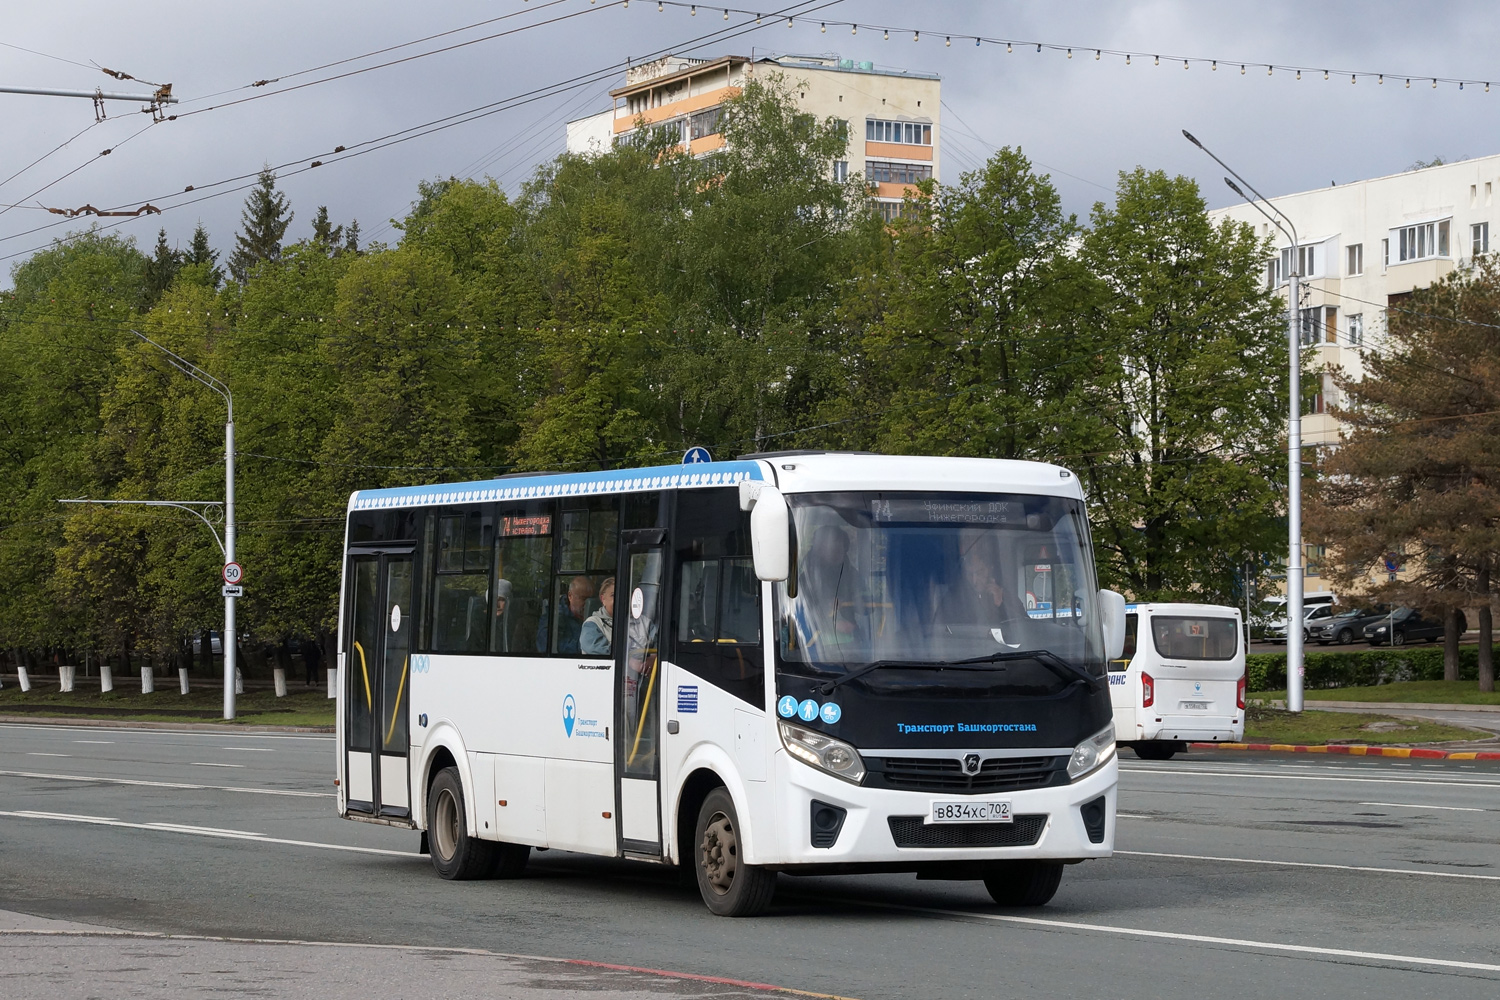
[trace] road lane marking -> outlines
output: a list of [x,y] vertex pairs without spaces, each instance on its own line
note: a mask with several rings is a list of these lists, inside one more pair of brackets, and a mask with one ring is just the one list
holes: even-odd
[[231,751],[250,752],[277,752],[275,748],[234,747],[220,747],[219,749]]
[[1462,807],[1435,805],[1426,805],[1406,803],[1376,802],[1360,802],[1359,805],[1420,809],[1431,809],[1451,811],[1486,812],[1490,810],[1476,807]]
[[73,755],[69,754],[46,752],[27,752],[26,755],[33,756],[56,757],[70,757]]
[[347,852],[391,856],[420,860],[424,857],[411,851],[401,851],[269,837],[257,833],[213,830],[209,828],[128,822],[111,818],[30,811],[0,811],[0,817],[67,822],[204,837],[214,839],[226,839],[247,841],[258,843],[305,847]]
[[172,736],[195,737],[211,740],[221,739],[226,734],[242,740],[308,740],[324,742],[333,742],[334,733],[265,733],[201,730],[148,729],[69,725],[65,724],[47,725],[20,723],[0,723],[0,733],[13,730],[54,733],[63,732],[84,732],[133,736]]
[[114,741],[92,740],[73,740],[74,744],[113,745]]
[[169,830],[175,832],[222,834],[236,836],[245,836],[255,838],[264,838],[264,834],[253,832],[204,827],[187,824],[167,822],[154,822],[146,825],[152,828]]
[[190,766],[203,766],[227,768],[241,768],[245,766],[241,764],[206,762],[191,762]]
[[1289,774],[1270,774],[1228,771],[1176,769],[1172,770],[1120,767],[1120,773],[1163,775],[1205,775],[1246,779],[1296,781],[1315,781],[1402,784],[1418,784],[1428,787],[1500,788],[1500,782],[1480,781],[1435,781],[1428,778],[1415,777],[1407,778],[1374,778]]
[[1489,875],[1433,871],[1414,869],[1403,869],[1291,861],[1195,855],[1159,852],[1118,850],[1112,853],[1119,855],[1173,859],[1222,862],[1254,865],[1338,870],[1385,874],[1409,875],[1500,882],[1500,875]]
[[1500,973],[1500,965],[1388,953],[1363,951],[1257,940],[1151,930],[1121,926],[924,907],[901,904],[866,903],[862,901],[844,900],[862,905],[903,910],[964,919],[975,919],[1053,929],[1073,930],[1133,937],[1284,952],[1300,954],[1464,970]]
[[1121,813],[1117,812],[1117,818],[1122,819],[1148,820],[1154,818],[1149,816],[1133,814]]
[[335,793],[280,789],[226,786],[215,786],[199,784],[167,782],[109,777],[0,770],[0,776],[19,777],[23,778],[116,784],[184,790],[209,790],[291,797],[311,797],[334,798]]

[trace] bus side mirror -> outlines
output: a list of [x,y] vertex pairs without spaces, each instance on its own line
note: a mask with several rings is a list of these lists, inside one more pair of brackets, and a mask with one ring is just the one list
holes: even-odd
[[1113,591],[1101,589],[1098,594],[1105,649],[1105,660],[1110,661],[1120,659],[1123,655],[1126,631],[1126,603],[1123,595]]
[[790,569],[790,534],[789,511],[784,497],[777,488],[758,483],[759,487],[751,496],[747,490],[741,490],[742,507],[749,504],[753,562],[757,578],[762,581],[779,582],[787,580]]

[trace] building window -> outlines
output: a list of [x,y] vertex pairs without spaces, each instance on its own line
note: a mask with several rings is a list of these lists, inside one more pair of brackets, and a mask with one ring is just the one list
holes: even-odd
[[833,165],[833,175],[835,182],[842,183],[848,180],[848,160],[836,160]]
[[1488,222],[1471,225],[1471,255],[1478,255],[1488,252]]
[[932,177],[932,168],[930,164],[913,164],[871,160],[866,162],[866,176],[869,181],[877,183],[912,184]]
[[722,107],[717,106],[691,115],[689,119],[690,135],[694,140],[717,134],[720,130],[719,125]]
[[1337,306],[1319,306],[1301,310],[1301,343],[1307,347],[1322,342],[1336,343],[1337,335]]
[[1318,545],[1307,545],[1305,564],[1307,577],[1321,577],[1321,567],[1326,557],[1326,546]]
[[1363,249],[1362,244],[1352,244],[1346,248],[1346,273],[1351,276],[1361,275],[1363,271]]
[[926,123],[868,119],[866,140],[870,141],[928,146],[932,145],[932,126]]
[[1382,267],[1385,268],[1389,266],[1390,262],[1390,239],[1382,239]]
[[1324,255],[1319,252],[1320,247],[1316,244],[1293,248],[1282,248],[1279,258],[1273,259],[1268,268],[1268,279],[1271,287],[1288,282],[1295,261],[1298,276],[1304,279],[1322,277],[1321,267],[1324,262]]
[[1351,346],[1357,346],[1362,345],[1364,335],[1362,314],[1350,314],[1347,318],[1347,343]]
[[903,214],[904,203],[897,201],[877,201],[876,204],[882,220],[890,222],[901,217]]
[[1436,257],[1449,257],[1449,219],[1438,222],[1421,224],[1404,227],[1396,231],[1398,262],[1405,262]]

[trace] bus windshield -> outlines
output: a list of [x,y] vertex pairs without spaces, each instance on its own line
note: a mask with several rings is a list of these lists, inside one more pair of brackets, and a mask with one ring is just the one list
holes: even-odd
[[1068,498],[1014,494],[845,492],[789,495],[797,553],[792,582],[777,584],[778,646],[783,668],[823,675],[849,673],[874,663],[915,666],[941,665],[986,659],[1019,660],[1032,653],[1092,674],[1103,674],[1103,648],[1082,503]]

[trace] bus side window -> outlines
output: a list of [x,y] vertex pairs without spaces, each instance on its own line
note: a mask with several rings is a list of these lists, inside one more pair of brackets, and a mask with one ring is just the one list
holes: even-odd
[[[571,508],[559,511],[557,518],[557,566],[551,594],[552,625],[551,646],[553,652],[564,655],[610,655],[605,649],[583,648],[585,642],[595,642],[603,629],[591,627],[589,640],[584,639],[584,623],[592,617],[598,622],[600,611],[612,618],[618,608],[603,609],[601,598],[609,595],[616,574],[618,553],[619,508],[615,498],[587,498],[567,501]],[[538,630],[538,646],[545,642],[545,627]]]
[[748,514],[739,511],[737,490],[680,490],[675,522],[674,545],[677,569],[675,576],[675,663],[692,673],[742,699],[757,705],[763,700],[764,664],[760,630],[760,583],[755,576],[749,552]]
[[490,604],[490,552],[494,543],[494,515],[487,511],[472,509],[453,513],[443,512],[437,516],[435,569],[432,591],[432,651],[443,653],[477,653],[485,651],[489,632]]
[[553,560],[553,503],[535,501],[522,506],[501,508],[498,524],[498,542],[495,552],[495,595],[489,647],[493,653],[521,655],[546,653],[548,592]]
[[1110,662],[1109,671],[1119,672],[1127,670],[1136,652],[1139,614],[1127,614],[1123,652],[1120,658]]

